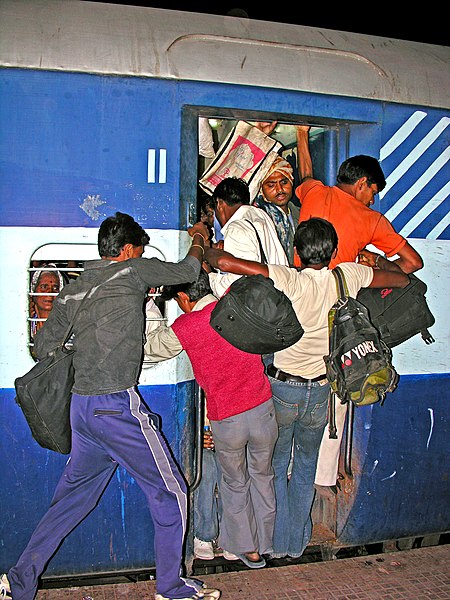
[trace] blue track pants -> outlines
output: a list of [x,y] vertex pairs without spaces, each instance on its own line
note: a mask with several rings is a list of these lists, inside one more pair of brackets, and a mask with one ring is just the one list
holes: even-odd
[[145,494],[154,525],[157,586],[157,592],[169,598],[180,598],[191,596],[196,590],[194,583],[181,577],[182,548],[186,530],[187,504],[186,485],[172,457],[165,441],[153,421],[152,414],[146,407],[136,390],[130,389],[125,391],[101,396],[81,396],[73,394],[71,408],[72,440],[72,451],[56,489],[49,509],[39,523],[18,562],[8,573],[14,600],[33,600],[36,594],[38,579],[50,559],[66,536],[94,509],[119,464],[124,467],[136,481]]

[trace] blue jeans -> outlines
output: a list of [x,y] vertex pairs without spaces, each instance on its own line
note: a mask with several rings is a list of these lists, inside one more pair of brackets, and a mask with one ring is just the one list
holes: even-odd
[[220,471],[219,464],[214,451],[210,449],[204,448],[202,455],[202,477],[199,485],[194,492],[194,536],[200,540],[209,542],[217,539],[219,532],[219,521],[221,512],[220,499],[216,497],[216,489],[220,476]]
[[[282,382],[269,376],[271,383],[279,435],[274,451],[273,464],[275,479],[276,513],[273,542],[273,555],[297,557],[301,556],[311,538],[312,528],[311,511],[315,493],[314,481],[319,449],[327,419],[329,384],[321,385],[317,383]],[[287,473],[291,455],[293,460],[291,477],[288,481]]]

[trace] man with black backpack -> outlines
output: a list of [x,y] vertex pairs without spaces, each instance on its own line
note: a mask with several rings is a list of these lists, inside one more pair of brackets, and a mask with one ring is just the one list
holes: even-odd
[[[314,217],[324,218],[333,224],[339,238],[339,249],[330,264],[331,269],[343,262],[353,262],[359,257],[360,262],[373,266],[384,260],[381,255],[367,250],[367,246],[373,246],[390,258],[406,273],[411,273],[423,268],[422,258],[403,236],[396,231],[384,214],[373,209],[375,198],[386,186],[386,179],[378,160],[371,156],[363,155],[353,156],[344,161],[339,168],[335,185],[327,186],[314,177],[312,161],[309,146],[309,125],[298,125],[297,130],[297,142],[301,183],[296,189],[295,193],[301,205],[299,223]],[[326,486],[336,491],[336,485],[340,447],[347,409],[347,405],[336,402],[335,407],[336,413],[337,439],[330,439],[327,430],[325,430],[320,450],[315,483],[321,487]]]
[[[272,279],[276,287],[284,292],[291,301],[304,333],[300,340],[288,348],[275,353],[273,363],[266,368],[272,388],[279,434],[273,457],[277,511],[275,523],[272,558],[279,558],[288,555],[295,558],[301,556],[311,537],[312,527],[311,512],[314,495],[314,480],[319,448],[326,423],[329,391],[324,358],[329,351],[328,312],[337,300],[336,281],[328,265],[336,253],[338,242],[336,231],[329,222],[319,218],[313,218],[298,225],[293,243],[301,263],[300,269],[276,265],[266,265],[237,258],[219,249],[206,249],[205,259],[212,267],[242,275],[263,275]],[[405,287],[410,280],[395,263],[381,259],[376,269],[355,263],[344,263],[340,265],[345,277],[350,297],[355,297],[362,287]],[[293,447],[294,451],[291,478],[286,477]]]

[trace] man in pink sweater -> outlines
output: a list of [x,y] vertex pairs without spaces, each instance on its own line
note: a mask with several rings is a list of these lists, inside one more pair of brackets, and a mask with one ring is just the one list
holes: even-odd
[[225,558],[237,558],[229,553],[234,554],[250,568],[265,567],[265,561],[262,555],[271,551],[275,512],[275,500],[273,474],[271,460],[278,432],[269,380],[265,374],[261,356],[244,352],[234,347],[221,337],[210,325],[210,315],[217,302],[211,291],[207,273],[201,270],[198,280],[192,284],[166,286],[163,292],[163,299],[174,298],[184,314],[177,318],[171,326],[162,325],[148,335],[144,349],[147,362],[156,362],[173,357],[185,350],[189,356],[196,380],[205,392],[207,410],[221,471],[219,488],[222,504],[222,517],[220,526],[219,543],[224,550]]

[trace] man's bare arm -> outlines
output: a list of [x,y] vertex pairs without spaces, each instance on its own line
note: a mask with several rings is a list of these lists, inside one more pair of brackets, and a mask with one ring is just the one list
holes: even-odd
[[[420,269],[423,267],[423,262],[420,256],[409,243],[406,243],[402,249],[398,253],[400,258],[393,261],[386,261],[391,265],[402,270],[406,274],[411,273]],[[380,263],[385,260],[380,254],[364,249],[359,254],[359,262],[369,266],[381,268]]]
[[369,251],[365,249],[359,253],[359,263],[367,266],[373,268],[373,279],[371,283],[368,287],[373,288],[387,287],[402,288],[406,287],[410,282],[408,275],[397,265],[395,261],[390,261],[386,259],[380,254]]
[[211,267],[216,268],[223,272],[227,272],[242,275],[252,275],[261,274],[268,278],[269,274],[269,271],[267,266],[261,263],[237,258],[225,251],[215,248],[206,248],[204,259]]
[[308,179],[313,177],[313,172],[312,161],[309,148],[309,134],[310,126],[306,125],[299,125],[296,127],[297,135],[297,155],[299,175],[301,181]]
[[394,261],[393,262],[399,266],[405,273],[412,273],[419,270],[423,267],[423,261],[421,257],[413,247],[407,242],[399,252],[398,251],[399,258]]

